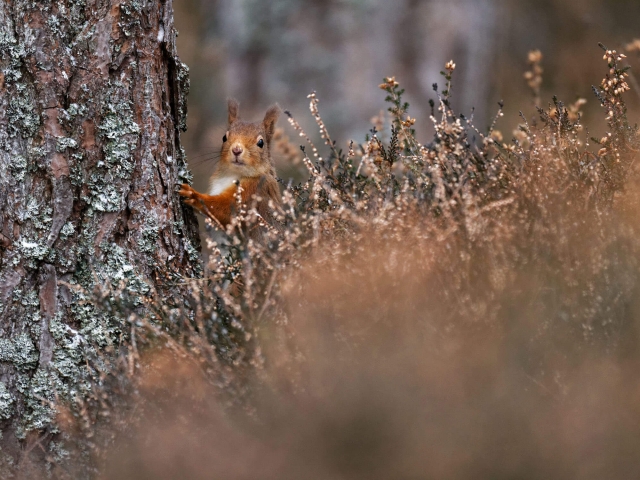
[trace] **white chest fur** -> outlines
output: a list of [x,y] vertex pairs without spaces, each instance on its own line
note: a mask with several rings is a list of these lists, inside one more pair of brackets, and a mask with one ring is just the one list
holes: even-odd
[[234,186],[234,182],[239,179],[235,176],[224,176],[220,177],[215,177],[211,179],[209,186],[209,195],[219,195],[225,192],[229,188]]

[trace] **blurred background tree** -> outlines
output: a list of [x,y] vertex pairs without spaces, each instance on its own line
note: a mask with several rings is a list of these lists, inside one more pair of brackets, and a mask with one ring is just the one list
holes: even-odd
[[[554,94],[568,104],[583,96],[589,102],[583,109],[590,132],[597,136],[604,125],[594,118],[599,106],[590,89],[603,75],[598,42],[623,51],[621,47],[639,35],[640,2],[634,0],[398,0],[391,2],[376,0],[180,0],[176,13],[179,52],[191,69],[192,88],[189,100],[189,130],[184,140],[198,188],[204,186],[225,128],[225,98],[232,95],[240,100],[245,116],[253,118],[274,100],[292,112],[311,135],[317,131],[307,113],[307,93],[318,91],[322,115],[342,149],[352,139],[358,142],[371,127],[370,119],[381,111],[384,95],[377,87],[384,76],[394,75],[406,89],[419,140],[428,141],[431,134],[428,99],[435,98],[432,83],[442,83],[439,73],[447,59],[457,63],[453,93],[453,109],[468,116],[475,108],[474,121],[482,131],[489,125],[500,100],[506,101],[505,118],[497,125],[508,141],[521,109],[529,117],[535,114],[532,95],[523,78],[528,51],[539,48],[543,54],[542,106],[546,106]],[[638,103],[638,95],[628,97],[632,111]]]

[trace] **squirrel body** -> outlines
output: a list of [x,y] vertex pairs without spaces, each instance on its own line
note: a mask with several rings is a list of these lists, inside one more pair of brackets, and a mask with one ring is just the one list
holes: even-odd
[[243,204],[251,206],[254,202],[258,212],[267,223],[272,223],[270,200],[273,206],[280,205],[280,193],[271,157],[271,144],[276,122],[280,114],[280,107],[276,104],[268,109],[262,122],[249,123],[239,119],[239,103],[231,98],[228,104],[228,129],[223,138],[220,159],[210,179],[208,190],[206,194],[198,192],[189,185],[183,183],[178,193],[183,197],[184,202],[206,216],[212,215],[224,228],[230,223],[237,209],[236,193],[238,186],[242,187],[241,200]]

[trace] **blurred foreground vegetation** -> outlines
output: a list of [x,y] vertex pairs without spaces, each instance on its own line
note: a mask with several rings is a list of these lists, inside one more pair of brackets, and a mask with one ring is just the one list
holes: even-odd
[[[628,122],[629,71],[623,54],[603,48],[602,73],[590,101],[598,103],[608,132],[594,139],[582,122],[579,103],[551,100],[551,105],[523,115],[512,142],[493,127],[486,131],[452,109],[457,70],[453,62],[446,63],[434,103],[428,106],[434,137],[424,144],[414,136],[421,123],[410,117],[403,90],[393,77],[379,85],[387,97],[388,114],[359,142],[340,150],[323,121],[317,95],[308,97],[322,144],[315,146],[294,115],[288,118],[293,129],[307,139],[299,166],[304,181],[283,186],[283,208],[277,213],[278,223],[261,244],[243,238],[241,224],[260,221],[250,208],[223,233],[211,226],[208,278],[184,280],[192,292],[181,307],[169,307],[163,298],[151,298],[144,312],[105,300],[103,306],[125,316],[133,327],[101,398],[91,424],[96,465],[104,479],[238,478],[635,478],[640,473],[639,400],[640,225],[637,160],[640,148],[639,130]],[[86,427],[68,418],[63,430],[69,437]],[[274,147],[286,151],[293,148],[283,135]],[[532,81],[540,55],[530,54]],[[147,320],[152,317],[164,327],[153,327]]]

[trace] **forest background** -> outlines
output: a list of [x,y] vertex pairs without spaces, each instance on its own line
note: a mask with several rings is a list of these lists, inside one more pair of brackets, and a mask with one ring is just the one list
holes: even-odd
[[[182,137],[198,187],[204,188],[212,167],[211,154],[217,152],[226,126],[226,97],[233,96],[241,102],[245,117],[255,119],[273,100],[290,110],[306,131],[314,135],[313,118],[307,114],[309,92],[318,91],[324,121],[340,147],[346,149],[350,140],[360,143],[372,124],[369,120],[381,113],[383,94],[377,87],[384,77],[394,75],[407,91],[405,98],[411,105],[410,115],[418,119],[417,136],[422,143],[433,137],[428,100],[436,98],[431,85],[442,80],[439,73],[446,61],[454,59],[457,66],[452,109],[469,116],[473,108],[477,128],[487,129],[502,99],[505,104],[505,117],[497,126],[508,142],[520,119],[517,112],[525,109],[532,92],[523,78],[529,50],[538,49],[543,53],[542,106],[546,106],[554,95],[568,103],[582,97],[589,102],[582,107],[583,121],[599,139],[605,128],[600,106],[593,96],[592,87],[601,77],[598,42],[620,51],[638,35],[639,3],[633,0],[401,0],[390,2],[379,0],[181,0],[175,4],[179,54],[190,69],[191,86],[189,101],[188,132]],[[631,123],[636,122],[640,96],[633,94],[627,98]],[[288,172],[300,172],[276,154],[280,175],[286,177]],[[640,66],[640,57],[629,55],[631,67]]]

